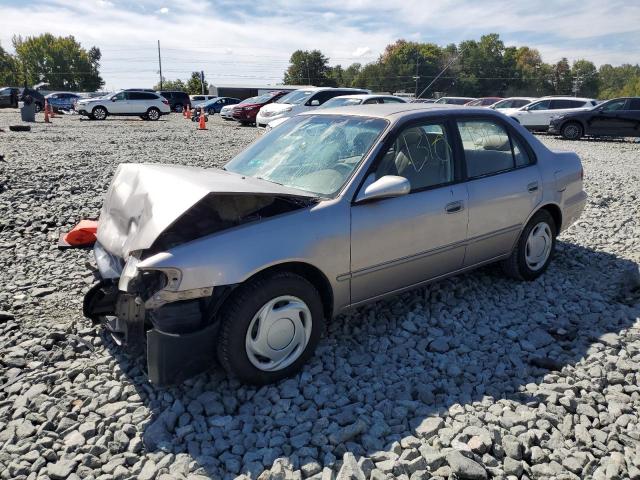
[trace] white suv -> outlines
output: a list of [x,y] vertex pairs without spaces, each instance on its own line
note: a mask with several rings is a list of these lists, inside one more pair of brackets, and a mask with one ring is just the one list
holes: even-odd
[[547,131],[552,118],[567,113],[590,109],[597,105],[598,101],[594,99],[574,97],[565,97],[555,96],[553,97],[543,97],[525,106],[514,112],[509,113],[508,115],[530,130],[536,130]]
[[285,95],[274,102],[263,106],[258,113],[256,119],[256,123],[259,128],[264,128],[273,120],[290,117],[307,110],[315,108],[321,105],[330,99],[338,96],[356,94],[370,94],[370,90],[347,88],[315,87],[310,87],[293,91]]
[[87,116],[92,119],[99,120],[103,120],[110,116],[139,116],[145,120],[157,120],[163,115],[171,113],[171,109],[168,100],[155,92],[141,91],[121,91],[114,94],[110,94],[102,97],[77,101],[75,108],[79,114]]

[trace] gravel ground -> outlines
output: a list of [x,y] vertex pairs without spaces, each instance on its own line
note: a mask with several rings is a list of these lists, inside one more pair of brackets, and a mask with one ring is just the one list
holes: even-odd
[[69,116],[33,125],[32,132],[12,133],[5,128],[17,118],[17,111],[5,110],[0,115],[0,227],[0,385],[0,479],[190,479],[247,477],[264,479],[505,478],[552,479],[640,479],[640,302],[638,273],[640,228],[640,145],[623,142],[569,142],[541,136],[550,148],[577,150],[583,159],[589,203],[580,221],[559,238],[557,254],[547,273],[531,284],[504,279],[496,267],[489,267],[358,309],[331,322],[312,362],[297,377],[260,389],[240,385],[216,367],[178,387],[161,389],[148,385],[138,362],[124,355],[80,314],[83,294],[94,280],[87,267],[93,260],[89,250],[57,250],[57,237],[81,218],[97,217],[103,194],[117,164],[126,160],[210,166],[220,165],[258,136],[256,131],[214,118],[203,133],[178,115],[154,123],[118,118],[96,123]]

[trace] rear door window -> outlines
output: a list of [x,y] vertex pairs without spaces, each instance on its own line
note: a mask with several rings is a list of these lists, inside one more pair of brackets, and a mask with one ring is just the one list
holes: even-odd
[[632,98],[634,99],[630,99],[628,109],[631,110],[640,110],[640,98]]
[[477,178],[511,170],[515,168],[527,166],[533,163],[530,155],[520,139],[509,134],[505,127],[490,119],[457,121],[458,128],[462,142],[468,178]]

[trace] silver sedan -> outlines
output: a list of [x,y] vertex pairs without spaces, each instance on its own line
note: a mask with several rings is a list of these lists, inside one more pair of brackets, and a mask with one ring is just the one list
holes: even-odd
[[163,165],[121,164],[109,189],[100,215],[95,256],[103,280],[89,291],[83,304],[86,316],[104,323],[118,341],[133,349],[146,346],[149,379],[156,384],[174,383],[211,366],[216,355],[227,371],[245,382],[263,384],[294,374],[313,353],[327,320],[351,308],[493,262],[500,262],[506,275],[519,280],[533,280],[543,274],[553,256],[556,236],[578,219],[586,203],[581,162],[575,153],[550,151],[520,125],[493,110],[412,104],[387,104],[315,110],[292,118],[249,146],[222,169],[203,169]]

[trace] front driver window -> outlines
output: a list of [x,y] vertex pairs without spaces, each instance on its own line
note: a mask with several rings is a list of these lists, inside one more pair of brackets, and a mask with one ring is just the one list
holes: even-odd
[[608,103],[603,106],[601,110],[609,112],[613,111],[622,110],[626,102],[626,99],[623,99],[619,100],[615,100]]
[[547,100],[548,101],[537,102],[539,103],[534,104],[527,109],[531,111],[540,110],[544,110],[549,109],[549,104],[551,103]]
[[126,94],[125,92],[121,92],[119,93],[113,97],[111,98],[114,99],[117,101],[121,101],[126,99]]
[[426,124],[406,128],[401,132],[385,154],[375,173],[377,179],[387,175],[396,175],[404,177],[410,182],[412,192],[423,189],[449,183],[454,180],[454,167],[451,145],[445,127],[441,124]]

